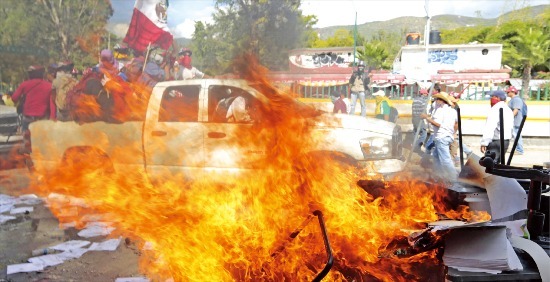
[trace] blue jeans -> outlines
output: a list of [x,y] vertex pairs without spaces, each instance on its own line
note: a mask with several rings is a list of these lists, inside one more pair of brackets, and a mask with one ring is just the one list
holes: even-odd
[[366,117],[366,106],[365,97],[365,93],[364,91],[362,92],[352,92],[351,95],[350,115],[355,115],[355,108],[357,101],[358,95],[359,97],[361,108],[361,116]]
[[426,146],[427,132],[426,127],[423,121],[421,121],[420,124],[413,124],[413,133],[416,134],[416,132],[418,129],[418,127],[420,127],[417,139],[417,143],[412,145],[415,146],[412,148],[416,151],[421,151],[421,149],[423,145]]
[[514,126],[514,138],[518,139],[517,145],[515,150],[520,153],[524,153],[523,143],[522,138],[520,135],[518,138],[517,134],[519,129],[519,126]]
[[454,167],[454,163],[451,156],[450,150],[450,146],[453,141],[453,137],[445,137],[443,138],[434,138],[434,146],[433,155],[435,162],[435,169],[439,171],[445,179],[452,181],[456,180],[457,176],[457,173]]

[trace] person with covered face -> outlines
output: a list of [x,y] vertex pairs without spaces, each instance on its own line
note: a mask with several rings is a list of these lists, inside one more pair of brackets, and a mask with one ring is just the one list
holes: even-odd
[[366,108],[365,95],[365,91],[368,87],[369,82],[368,81],[368,74],[365,73],[365,64],[361,61],[358,65],[357,70],[352,74],[350,78],[349,83],[351,90],[351,97],[350,114],[355,116],[355,108],[358,98],[361,105],[361,116],[366,117]]
[[491,96],[490,103],[491,107],[485,124],[482,131],[481,146],[480,150],[482,154],[489,151],[495,154],[494,162],[500,162],[501,158],[506,157],[500,155],[501,150],[500,131],[500,116],[499,112],[502,107],[503,111],[503,126],[504,130],[503,134],[504,138],[504,151],[506,151],[508,147],[510,138],[512,137],[514,122],[514,115],[512,111],[506,103],[506,92],[499,90],[491,92],[490,98]]
[[427,121],[427,123],[432,125],[434,130],[433,135],[434,147],[433,152],[433,156],[436,165],[436,169],[440,171],[445,179],[452,181],[456,180],[457,173],[455,169],[450,150],[450,146],[454,139],[455,125],[457,118],[457,113],[452,107],[453,105],[451,97],[446,92],[441,92],[433,96],[436,106],[431,118],[427,113],[424,113],[419,116]]
[[204,78],[206,77],[204,73],[200,71],[196,68],[192,66],[192,51],[187,48],[182,48],[178,54],[178,59],[176,63],[176,68],[174,76],[175,80],[181,80],[199,78]]

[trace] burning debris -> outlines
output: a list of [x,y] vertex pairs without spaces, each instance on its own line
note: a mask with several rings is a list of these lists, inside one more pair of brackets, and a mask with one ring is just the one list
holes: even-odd
[[[65,163],[53,173],[36,180],[31,187],[34,192],[44,196],[54,193],[65,195],[79,203],[71,206],[70,201],[57,201],[49,206],[62,224],[71,224],[80,229],[86,227],[85,215],[102,214],[101,222],[106,222],[112,237],[125,236],[142,250],[140,265],[143,272],[151,280],[194,280],[213,281],[246,280],[314,280],[321,272],[330,280],[380,281],[440,281],[443,276],[440,248],[440,235],[427,230],[427,223],[444,217],[465,220],[478,220],[480,215],[465,209],[456,211],[445,200],[442,186],[427,184],[404,172],[393,181],[372,178],[367,171],[352,167],[327,156],[312,156],[305,153],[313,144],[312,121],[321,118],[314,108],[291,108],[292,94],[282,94],[266,80],[266,71],[252,58],[247,58],[247,64],[238,66],[241,76],[253,83],[254,87],[271,100],[259,109],[267,121],[256,126],[258,132],[268,129],[276,132],[272,146],[265,158],[255,164],[255,170],[236,173],[228,172],[220,178],[206,176],[192,182],[182,175],[166,174],[161,181],[151,182],[143,170],[116,171],[101,159],[96,159],[77,151],[80,162]],[[227,144],[237,149],[242,144],[254,140],[241,140],[236,144]],[[330,271],[325,271],[332,258],[333,265]],[[320,225],[313,224],[317,216]]]

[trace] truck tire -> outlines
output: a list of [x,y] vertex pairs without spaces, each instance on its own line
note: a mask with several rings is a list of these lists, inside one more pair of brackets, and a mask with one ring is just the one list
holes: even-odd
[[98,173],[106,175],[111,174],[115,172],[114,166],[108,155],[103,151],[97,148],[88,146],[78,146],[76,147],[71,147],[64,152],[61,163],[60,169],[67,171],[70,171],[76,175],[80,175],[88,173]]

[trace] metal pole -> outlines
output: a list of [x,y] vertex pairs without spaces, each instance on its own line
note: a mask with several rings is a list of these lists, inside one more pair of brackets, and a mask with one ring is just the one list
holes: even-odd
[[524,115],[521,122],[520,126],[516,135],[515,138],[513,146],[511,150],[511,152],[507,161],[507,165],[509,166],[513,157],[517,144],[519,140],[519,136],[521,136],[522,129],[524,125],[527,115]]
[[[405,163],[405,166],[407,166],[412,156],[414,149],[414,147],[418,141],[418,137],[420,130],[421,124],[425,123],[424,122],[423,118],[417,126],[417,129],[415,133],[414,134],[413,143],[411,147],[411,149]],[[432,83],[431,87],[430,87],[427,103],[431,103],[431,99],[433,90],[435,85],[435,83]]]
[[457,110],[458,125],[459,151],[461,169],[463,169],[464,165],[463,148],[462,131],[461,120],[461,116],[460,107],[457,107],[456,112]]
[[503,112],[503,108],[500,108],[499,111],[500,130],[500,163],[504,165],[505,154],[504,141],[504,123]]
[[147,49],[146,55],[144,59],[144,63],[143,67],[142,72],[144,72],[148,61],[148,57],[150,52],[151,42],[149,42]]
[[354,56],[353,65],[355,68],[356,64],[356,53],[357,37],[357,11],[355,17],[354,34]]

